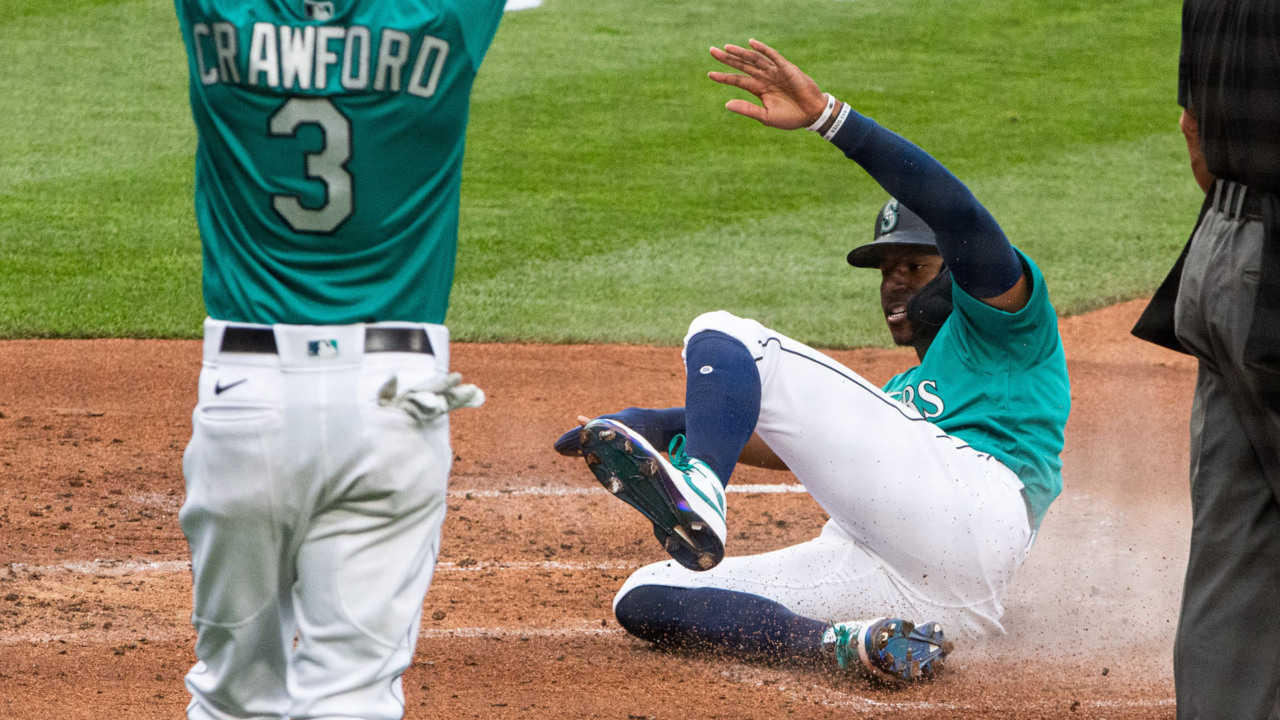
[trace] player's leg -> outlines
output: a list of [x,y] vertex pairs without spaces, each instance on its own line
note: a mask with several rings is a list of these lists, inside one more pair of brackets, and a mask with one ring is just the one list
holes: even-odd
[[[940,621],[944,626],[971,631],[984,620],[960,608],[937,607],[903,591],[902,585],[877,557],[857,545],[832,522],[817,539],[796,546],[754,556],[730,557],[711,571],[695,573],[669,562],[652,564],[632,574],[615,598],[615,613],[621,625],[636,636],[659,644],[687,648],[710,648],[740,654],[778,659],[805,659],[830,663],[835,649],[830,631],[833,621],[867,620],[885,616]],[[922,658],[928,651],[922,646],[916,646]]]
[[727,485],[741,452],[754,433],[761,409],[761,381],[752,353],[738,340],[713,328],[690,334],[685,342],[683,353],[686,366],[685,429],[686,442],[683,450],[690,456],[705,462],[717,476],[723,485]]
[[723,558],[726,527],[723,489],[745,444],[751,438],[759,410],[760,382],[752,356],[738,340],[711,330],[686,341],[685,359],[695,370],[687,373],[685,410],[676,418],[683,426],[687,443],[670,444],[670,461],[660,454],[669,447],[653,445],[651,438],[665,438],[669,411],[630,410],[616,415],[639,420],[634,427],[601,417],[587,424],[577,436],[590,469],[609,491],[635,508],[653,523],[655,535],[672,557],[685,566],[699,571],[712,567]]
[[[193,622],[198,634],[195,650],[199,661],[186,676],[186,684],[193,698],[187,713],[194,720],[240,718],[280,718],[289,708],[285,679],[286,653],[292,634],[288,605],[290,528],[297,522],[297,504],[284,493],[290,455],[285,451],[280,369],[259,364],[242,364],[214,350],[209,352],[200,380],[200,402],[193,415],[193,437],[183,457],[187,496],[179,517],[190,546],[193,578]],[[275,366],[275,356],[259,358]]]
[[940,431],[914,410],[888,397],[875,386],[827,356],[753,321],[721,312],[702,315],[690,326],[689,337],[712,329],[738,339],[755,358],[762,389],[759,418],[755,430],[848,535],[884,561],[920,597],[945,605],[977,607],[994,620],[1002,614],[1001,599],[1010,579],[1025,557],[1030,531],[1020,480],[999,462]]
[[401,409],[376,404],[377,390],[394,371],[402,387],[420,384],[439,372],[432,357],[395,353],[364,356],[366,364],[359,378],[346,383],[353,398],[346,413],[333,415],[329,428],[332,447],[326,455],[336,474],[321,500],[298,557],[294,604],[300,630],[298,645],[291,659],[289,685],[293,703],[291,715],[310,718],[357,717],[367,720],[397,720],[405,709],[400,677],[411,662],[418,635],[422,607],[437,557],[451,460],[447,415],[421,426]]

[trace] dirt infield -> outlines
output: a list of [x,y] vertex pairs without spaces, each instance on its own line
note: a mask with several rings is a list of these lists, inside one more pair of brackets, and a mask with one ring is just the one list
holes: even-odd
[[[1075,402],[1064,455],[1065,490],[1044,522],[1039,539],[1008,600],[1007,637],[959,648],[946,676],[929,686],[888,692],[830,672],[660,652],[620,632],[609,610],[613,593],[632,569],[664,557],[645,523],[629,508],[604,494],[578,460],[558,457],[549,446],[578,412],[600,413],[631,405],[680,404],[684,383],[677,347],[456,345],[453,365],[491,396],[485,408],[454,415],[455,467],[439,568],[427,601],[417,657],[405,680],[408,718],[1163,718],[1174,717],[1170,654],[1189,527],[1187,423],[1196,366],[1190,359],[1140,343],[1126,334],[1142,303],[1129,303],[1062,322]],[[189,434],[200,355],[198,341],[0,341],[0,719],[180,718],[187,699],[181,677],[193,660],[186,547],[175,516],[183,498],[181,455]],[[758,553],[811,538],[826,517],[789,474],[747,469],[734,475],[729,553]],[[877,383],[913,363],[909,351],[833,352],[837,358]]]

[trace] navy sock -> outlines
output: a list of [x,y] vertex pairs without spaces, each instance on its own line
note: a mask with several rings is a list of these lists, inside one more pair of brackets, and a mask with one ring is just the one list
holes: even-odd
[[686,432],[685,408],[681,407],[654,409],[631,407],[622,411],[601,416],[601,417],[615,419],[624,424],[642,436],[659,451],[666,451],[675,436]]
[[716,650],[770,659],[818,658],[827,623],[797,615],[778,603],[757,595],[714,588],[681,588],[657,585],[642,585],[628,592],[618,603],[615,612],[619,624],[632,635],[659,645],[694,650]]
[[[618,412],[603,415],[599,417],[617,420],[630,428],[643,437],[659,451],[666,451],[676,435],[685,433],[685,411],[683,407],[653,409],[630,407]],[[559,453],[565,455],[581,455],[580,427],[575,426],[561,435],[554,443],[554,449]]]
[[741,342],[721,332],[708,330],[695,334],[686,345],[685,354],[687,373],[685,412],[686,442],[684,449],[690,456],[703,461],[715,472],[723,484],[727,484],[742,450],[753,434],[759,417],[761,398],[761,383],[754,359]]

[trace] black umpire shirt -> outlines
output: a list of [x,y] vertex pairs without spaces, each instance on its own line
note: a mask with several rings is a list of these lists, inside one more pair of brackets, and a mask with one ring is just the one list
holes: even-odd
[[1239,182],[1255,190],[1280,191],[1280,0],[1184,0],[1182,20],[1182,41],[1179,68],[1178,103],[1194,115],[1199,125],[1201,145],[1210,172],[1216,177]]
[[[1215,177],[1247,185],[1246,211],[1252,194],[1255,208],[1259,207],[1264,229],[1260,276],[1243,361],[1251,372],[1256,391],[1271,410],[1280,414],[1280,0],[1184,0],[1178,102],[1197,119],[1201,147],[1208,169]],[[1182,270],[1191,241],[1133,329],[1135,336],[1186,353],[1176,336],[1174,316]],[[1199,217],[1204,218],[1214,192],[1207,195]]]

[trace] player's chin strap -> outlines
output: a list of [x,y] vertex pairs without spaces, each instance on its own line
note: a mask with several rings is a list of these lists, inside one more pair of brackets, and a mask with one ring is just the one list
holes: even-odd
[[461,384],[462,374],[454,372],[433,379],[421,385],[397,393],[398,380],[394,375],[379,389],[378,402],[380,406],[394,406],[406,412],[420,424],[424,424],[460,408],[481,406],[485,400],[484,391],[472,384]]

